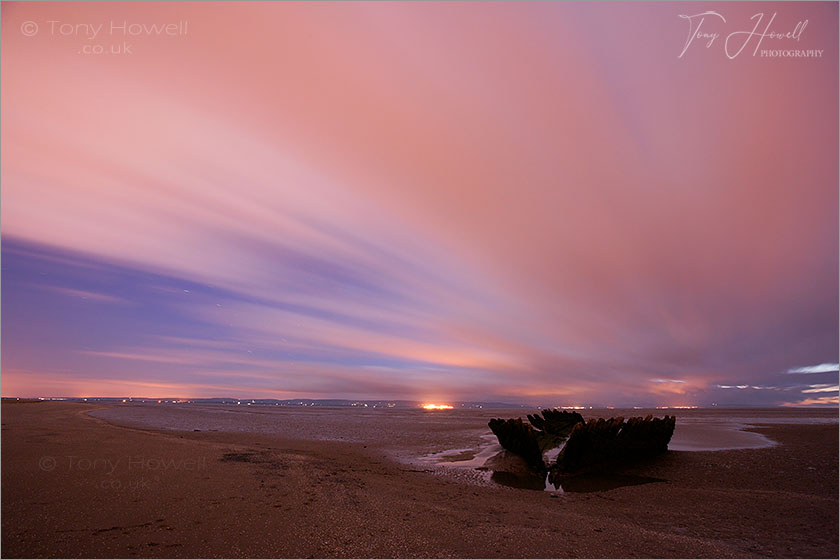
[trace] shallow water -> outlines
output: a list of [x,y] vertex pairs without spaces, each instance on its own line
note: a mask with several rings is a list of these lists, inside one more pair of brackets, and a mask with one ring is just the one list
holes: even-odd
[[[491,446],[498,445],[486,423],[493,417],[524,417],[528,409],[459,409],[428,412],[420,409],[380,409],[250,406],[191,404],[140,404],[128,403],[92,412],[94,416],[116,423],[158,429],[191,431],[196,430],[265,433],[288,438],[362,443],[384,448],[398,455],[424,460],[433,455],[436,462],[473,466],[477,456],[487,457]],[[583,410],[584,418],[645,416],[648,412],[660,417],[667,413],[677,416],[676,428],[669,449],[684,451],[703,451],[768,447],[776,443],[759,433],[748,431],[753,426],[772,424],[838,423],[837,409],[705,409],[683,410]]]
[[771,447],[777,443],[758,432],[747,431],[753,424],[729,421],[722,421],[706,420],[704,421],[687,421],[677,424],[674,434],[668,448],[675,451],[714,451],[734,449],[751,449]]
[[499,452],[503,451],[503,448],[499,445],[495,436],[491,433],[480,436],[482,441],[477,447],[471,447],[456,449],[452,449],[426,455],[419,458],[421,461],[431,463],[435,465],[451,467],[472,468],[482,467],[488,459]]

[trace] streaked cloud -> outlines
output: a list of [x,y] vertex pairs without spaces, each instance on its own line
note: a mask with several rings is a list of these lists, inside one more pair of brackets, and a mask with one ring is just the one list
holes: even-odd
[[840,385],[816,384],[818,385],[811,385],[809,389],[802,390],[802,393],[812,393],[833,392],[837,393],[840,389]]
[[834,363],[823,363],[818,365],[798,367],[789,369],[785,372],[788,374],[803,374],[826,373],[838,372],[840,369],[840,364]]
[[797,401],[786,402],[782,403],[782,406],[792,407],[809,406],[835,406],[840,404],[840,400],[837,396],[833,396],[827,397],[808,398]]
[[128,303],[128,301],[122,298],[107,294],[93,291],[75,289],[59,286],[44,286],[45,289],[51,290],[65,295],[71,297],[93,302],[106,303],[112,303],[121,304]]

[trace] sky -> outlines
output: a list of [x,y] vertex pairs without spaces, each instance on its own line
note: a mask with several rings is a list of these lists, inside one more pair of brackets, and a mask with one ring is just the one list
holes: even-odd
[[[0,230],[2,234],[2,395],[398,399],[429,401],[496,400],[557,406],[717,406],[838,405],[838,5],[823,3],[96,3],[2,2],[2,174]],[[782,56],[778,52],[801,49],[821,56]],[[750,36],[752,28],[784,36]]]

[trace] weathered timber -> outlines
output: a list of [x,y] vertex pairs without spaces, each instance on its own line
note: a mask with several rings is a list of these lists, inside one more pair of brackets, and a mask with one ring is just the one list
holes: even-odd
[[532,426],[537,430],[538,442],[542,451],[554,448],[559,447],[570,433],[575,425],[579,423],[584,422],[584,418],[577,412],[553,409],[545,409],[536,414],[528,414],[527,417]]
[[542,452],[539,445],[536,431],[529,425],[523,423],[521,419],[491,419],[488,424],[491,430],[495,434],[503,448],[522,457],[530,467],[540,472],[545,472],[545,464],[542,457]]
[[620,417],[616,418],[592,420],[574,426],[564,447],[559,454],[555,463],[551,468],[550,480],[560,476],[616,466],[631,459],[649,456],[666,451],[675,427],[675,417],[667,416],[659,419],[649,415],[645,418],[637,417],[626,420]]

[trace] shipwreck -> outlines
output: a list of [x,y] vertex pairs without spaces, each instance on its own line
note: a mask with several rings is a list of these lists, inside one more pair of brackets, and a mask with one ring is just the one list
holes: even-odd
[[[663,418],[645,417],[598,419],[586,420],[577,412],[546,409],[537,414],[527,416],[528,424],[519,419],[491,419],[488,425],[504,449],[522,458],[529,468],[537,474],[548,474],[549,481],[554,482],[566,477],[606,469],[612,469],[633,460],[653,456],[666,451],[675,428],[676,417],[667,415]],[[558,448],[559,452],[552,461],[546,461],[543,456],[547,451]]]

